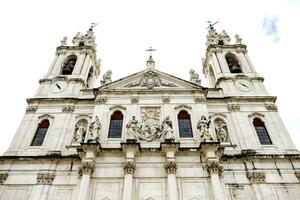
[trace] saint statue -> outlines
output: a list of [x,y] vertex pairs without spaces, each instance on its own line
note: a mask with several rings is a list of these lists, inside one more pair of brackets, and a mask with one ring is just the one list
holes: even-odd
[[80,123],[75,125],[75,133],[73,138],[75,142],[79,143],[83,142],[85,134],[86,134],[86,127],[84,122],[80,122]]
[[199,74],[197,73],[192,69],[189,71],[190,75],[190,82],[194,83],[198,85],[202,84],[201,83],[201,80],[199,78]]
[[61,46],[66,46],[67,44],[67,39],[68,39],[66,35],[61,41]]
[[101,124],[97,115],[95,118],[95,121],[91,123],[90,123],[89,127],[88,140],[87,139],[88,143],[90,141],[98,141],[99,139],[99,131],[101,128]]
[[126,139],[129,140],[136,140],[138,137],[139,129],[140,129],[138,120],[136,120],[135,116],[132,116],[132,118],[128,123],[126,126],[127,130],[126,135]]
[[103,74],[103,77],[101,81],[100,81],[102,85],[107,84],[112,82],[112,76],[111,78],[112,74],[112,72],[113,71],[109,70],[107,72]]
[[162,124],[162,135],[164,136],[165,140],[169,140],[173,141],[175,140],[174,131],[172,127],[172,122],[169,118],[171,117],[167,116],[166,117],[163,121]]
[[216,134],[218,142],[227,142],[227,128],[226,124],[222,123],[218,123],[220,124],[216,124]]
[[201,130],[200,131],[200,136],[202,140],[202,141],[206,142],[207,141],[213,141],[213,139],[209,133],[209,126],[211,121],[206,118],[205,116],[201,116],[201,119],[199,121],[197,125],[197,129]]

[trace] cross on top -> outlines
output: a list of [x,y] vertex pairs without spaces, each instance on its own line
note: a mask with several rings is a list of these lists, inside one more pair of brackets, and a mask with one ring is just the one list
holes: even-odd
[[150,57],[152,55],[152,51],[156,51],[156,49],[153,49],[151,46],[147,49],[145,50],[148,51],[150,53]]

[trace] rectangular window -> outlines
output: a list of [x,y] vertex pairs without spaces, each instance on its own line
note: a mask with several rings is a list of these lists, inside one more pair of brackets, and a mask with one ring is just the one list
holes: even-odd
[[179,133],[181,138],[192,138],[193,136],[192,130],[191,121],[190,119],[180,119],[178,120],[179,128]]
[[42,146],[43,142],[47,132],[48,128],[38,128],[38,129],[32,142],[31,146]]
[[259,140],[262,145],[268,145],[272,144],[272,143],[266,130],[264,126],[258,126],[256,127],[255,128],[256,132],[258,136]]
[[123,120],[111,120],[110,126],[109,133],[108,137],[111,138],[121,138],[122,132]]

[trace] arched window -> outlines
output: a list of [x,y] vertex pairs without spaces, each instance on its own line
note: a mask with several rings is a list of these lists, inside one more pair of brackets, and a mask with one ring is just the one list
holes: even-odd
[[227,54],[226,54],[225,58],[228,66],[231,73],[242,73],[242,72],[239,62],[237,58],[234,54],[230,53],[229,53]]
[[121,138],[122,134],[123,120],[123,115],[121,111],[116,111],[111,115],[111,119],[110,122],[108,138]]
[[264,145],[271,145],[272,143],[266,128],[263,121],[261,119],[257,118],[256,117],[253,121],[253,124],[255,128],[257,135],[261,144]]
[[183,110],[179,112],[178,117],[179,134],[179,137],[184,138],[189,138],[193,137],[191,122],[190,116],[187,111]]
[[35,135],[31,144],[31,146],[42,146],[44,140],[48,129],[50,124],[48,120],[43,120],[39,125],[36,131]]
[[63,75],[71,75],[75,66],[77,60],[77,56],[75,55],[70,55],[70,57],[69,55],[63,65],[61,73]]

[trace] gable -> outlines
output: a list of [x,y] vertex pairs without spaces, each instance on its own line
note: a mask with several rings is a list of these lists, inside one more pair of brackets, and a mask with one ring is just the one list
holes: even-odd
[[103,90],[107,91],[108,90],[158,90],[164,89],[173,90],[203,90],[204,88],[199,85],[190,82],[168,74],[154,69],[147,69],[140,72],[131,75],[110,83],[102,86],[98,88],[99,91]]

